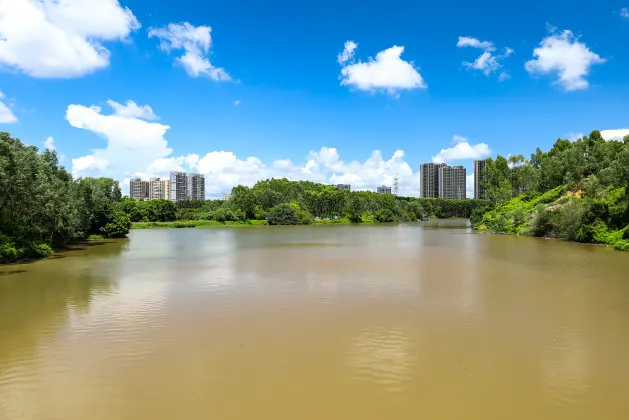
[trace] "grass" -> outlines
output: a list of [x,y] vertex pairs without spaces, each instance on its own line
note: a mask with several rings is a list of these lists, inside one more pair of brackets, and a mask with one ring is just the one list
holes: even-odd
[[347,218],[339,218],[337,219],[329,219],[315,220],[314,219],[313,224],[351,224],[350,220]]

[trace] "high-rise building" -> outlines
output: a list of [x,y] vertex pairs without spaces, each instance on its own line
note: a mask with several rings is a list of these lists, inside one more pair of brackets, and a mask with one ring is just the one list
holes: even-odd
[[485,182],[485,178],[486,160],[474,160],[474,198],[479,199],[488,200],[487,195],[483,183]]
[[186,191],[188,199],[203,200],[205,199],[205,183],[204,176],[199,174],[192,173],[188,173],[186,177],[187,179],[187,191]]
[[462,166],[450,166],[444,165],[439,168],[438,176],[439,190],[439,198],[446,199],[466,199],[466,169]]
[[343,191],[348,190],[346,191],[351,191],[351,185],[349,184],[338,184],[334,186],[336,187],[336,188]]
[[170,181],[166,179],[164,180],[157,178],[150,178],[149,181],[149,200],[156,200],[161,199],[166,200],[170,200]]
[[431,163],[420,164],[420,196],[423,198],[439,198],[439,169],[447,165],[443,163],[439,164]]
[[170,199],[175,202],[188,199],[205,200],[205,181],[203,175],[193,173],[177,172],[171,172],[170,177]]
[[139,178],[134,178],[130,180],[130,197],[137,200],[144,200],[149,199],[149,181],[144,181]]
[[187,199],[187,177],[185,172],[170,172],[170,197],[173,202],[175,202]]
[[377,193],[380,194],[392,194],[391,187],[383,185],[377,187]]

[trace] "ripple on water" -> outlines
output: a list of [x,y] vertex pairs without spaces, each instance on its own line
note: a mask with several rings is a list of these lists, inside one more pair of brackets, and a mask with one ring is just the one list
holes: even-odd
[[417,356],[408,327],[404,326],[370,326],[363,329],[359,336],[352,341],[349,357],[349,361],[355,372],[356,379],[377,385],[388,391],[395,392],[405,391],[412,372],[417,366]]

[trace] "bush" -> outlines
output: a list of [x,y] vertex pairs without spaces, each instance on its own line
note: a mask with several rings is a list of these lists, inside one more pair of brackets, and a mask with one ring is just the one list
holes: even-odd
[[19,258],[19,254],[17,249],[11,244],[7,243],[2,243],[4,244],[0,244],[0,263],[4,263],[13,262]]
[[107,215],[107,222],[105,226],[101,228],[101,232],[104,237],[111,238],[118,238],[125,237],[129,233],[132,223],[130,218],[128,214],[121,210],[116,208],[110,211]]
[[28,257],[36,257],[43,258],[51,256],[54,252],[52,248],[48,244],[42,243],[30,243],[28,247]]
[[381,222],[391,222],[395,221],[395,217],[393,213],[390,209],[384,209],[376,211],[375,216],[376,221]]
[[212,215],[212,219],[219,222],[226,222],[230,221],[231,222],[238,221],[244,219],[244,214],[241,214],[241,212],[230,209],[223,207],[221,207],[214,211]]
[[276,206],[272,208],[267,217],[267,220],[270,225],[297,225],[298,223],[297,214],[294,208],[288,204],[284,203]]

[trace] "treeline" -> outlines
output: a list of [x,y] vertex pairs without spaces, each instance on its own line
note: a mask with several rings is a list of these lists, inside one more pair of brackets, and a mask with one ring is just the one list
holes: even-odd
[[573,142],[559,138],[548,152],[542,152],[539,148],[527,160],[522,156],[498,157],[494,160],[489,160],[486,168],[484,185],[491,207],[477,210],[471,218],[475,228],[498,232],[562,238],[580,242],[609,244],[619,249],[629,249],[629,135],[621,141],[605,141],[597,130]]
[[232,189],[232,198],[226,201],[220,200],[196,201],[190,200],[174,203],[162,201],[139,202],[126,199],[122,200],[121,206],[129,215],[133,222],[212,221],[224,223],[229,222],[264,221],[272,225],[311,224],[317,219],[358,223],[381,222],[409,222],[428,217],[446,218],[451,217],[469,218],[474,208],[485,204],[475,200],[418,199],[363,191],[357,192],[342,191],[332,186],[305,181],[289,181],[285,179],[273,179],[258,182],[251,188],[240,185]]
[[0,137],[0,262],[9,262],[30,257],[42,257],[50,255],[53,250],[87,238],[91,235],[100,235],[108,237],[119,237],[128,234],[131,224],[129,217],[117,205],[121,199],[121,192],[118,182],[107,178],[87,178],[75,180],[59,163],[55,152],[47,150],[42,153],[36,147],[23,144],[19,139],[12,138],[7,132],[1,132]]

